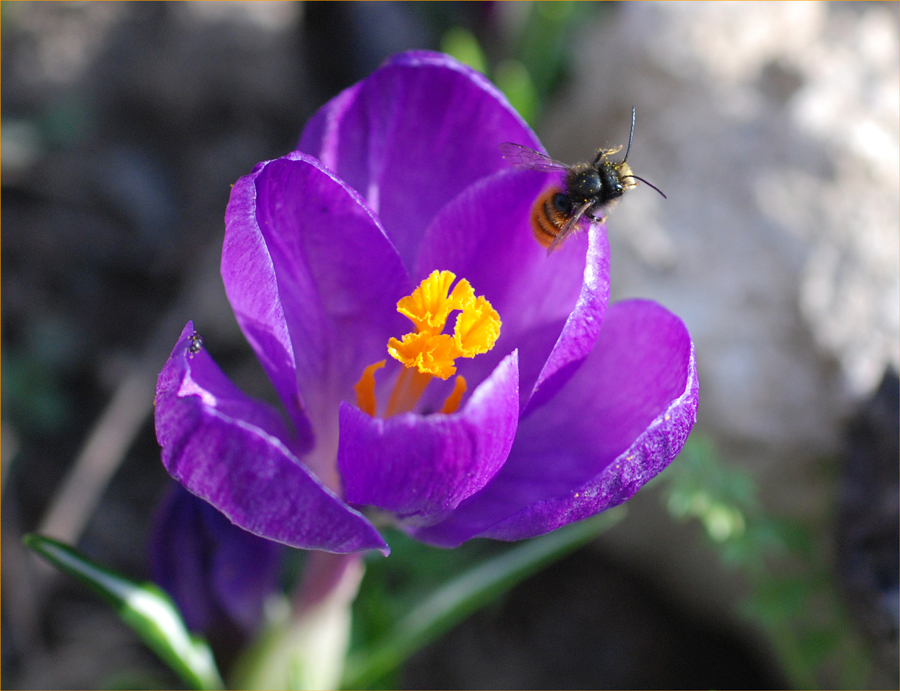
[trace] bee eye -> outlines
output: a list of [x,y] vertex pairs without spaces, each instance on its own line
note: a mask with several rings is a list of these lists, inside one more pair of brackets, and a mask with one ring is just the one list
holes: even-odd
[[570,214],[573,209],[571,200],[567,195],[560,193],[556,193],[553,198],[552,201],[554,208],[559,212],[563,214]]

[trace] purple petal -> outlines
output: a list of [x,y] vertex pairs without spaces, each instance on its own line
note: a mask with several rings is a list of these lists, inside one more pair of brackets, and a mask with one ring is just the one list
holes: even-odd
[[246,634],[252,634],[259,623],[265,598],[275,590],[284,548],[277,543],[257,537],[235,526],[207,503],[174,484],[158,509],[151,540],[150,565],[154,580],[172,596],[191,630],[207,632],[225,625],[224,619],[230,620]]
[[331,487],[337,436],[338,404],[343,399],[355,400],[352,388],[366,366],[385,357],[387,340],[404,332],[408,324],[396,310],[396,301],[413,290],[408,276],[384,231],[358,195],[312,158],[298,152],[260,165],[234,186],[226,217],[226,237],[221,268],[226,290],[240,324],[264,366],[298,428],[303,429],[303,404],[318,438],[315,452],[304,460]]
[[532,410],[552,396],[567,381],[594,346],[605,313],[609,294],[609,250],[604,226],[590,223],[589,230],[577,232],[551,255],[533,238],[529,217],[535,200],[549,184],[559,183],[558,175],[508,170],[474,184],[443,208],[429,228],[413,276],[417,281],[436,269],[449,270],[469,280],[478,294],[484,294],[498,312],[503,323],[500,337],[493,352],[460,365],[460,373],[476,384],[489,373],[504,354],[518,348],[520,353],[520,393],[523,412],[527,404]]
[[505,462],[515,435],[518,417],[518,390],[517,353],[513,352],[501,362],[496,371],[475,390],[461,411],[455,414],[434,414],[425,416],[414,413],[401,414],[385,419],[372,417],[347,404],[341,407],[341,432],[338,461],[348,501],[355,504],[370,505],[395,513],[408,524],[425,525],[439,520],[466,498],[484,487]]
[[313,446],[313,431],[297,390],[294,354],[270,254],[256,220],[256,196],[254,178],[267,164],[257,164],[252,175],[241,178],[233,187],[226,213],[226,228],[221,267],[225,288],[238,322],[280,397],[296,430],[301,451],[306,451]]
[[507,140],[538,149],[542,147],[534,134],[503,96],[484,76],[445,55],[419,51],[392,56],[381,68],[325,105],[307,124],[298,148],[315,156],[361,194],[379,216],[408,268],[413,266],[425,228],[438,211],[468,185],[499,170],[508,169],[497,146]]
[[164,466],[173,478],[194,494],[206,500],[241,528],[260,536],[295,547],[343,553],[368,549],[388,549],[379,534],[363,516],[346,505],[299,462],[293,450],[295,445],[286,432],[280,417],[269,407],[244,395],[229,381],[204,350],[191,352],[193,326],[188,323],[159,377],[156,398],[156,429]]
[[417,539],[443,546],[455,546],[475,536],[515,541],[542,534],[620,504],[666,467],[680,450],[697,416],[698,384],[692,344],[686,328],[678,318],[654,302],[632,300],[611,306],[593,353],[549,405],[545,405],[520,422],[516,441],[505,466],[483,491],[462,504],[446,522],[416,531]]

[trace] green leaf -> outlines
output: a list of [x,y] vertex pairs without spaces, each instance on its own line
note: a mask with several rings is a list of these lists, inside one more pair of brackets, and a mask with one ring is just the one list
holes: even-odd
[[519,60],[508,59],[501,62],[496,68],[494,81],[507,98],[515,110],[530,124],[534,124],[540,112],[540,99],[527,67]]
[[445,33],[441,40],[441,50],[483,74],[487,73],[487,61],[476,37],[464,27],[454,26]]
[[95,563],[73,548],[52,539],[36,534],[30,534],[23,537],[24,544],[62,571],[83,583],[111,605],[119,615],[170,668],[176,672],[189,687],[197,689],[220,689],[224,686],[210,649],[202,638],[189,633],[177,608],[168,595],[152,583],[137,583]]
[[587,543],[620,521],[625,515],[625,507],[618,507],[585,521],[570,525],[547,535],[524,542],[471,568],[438,588],[404,616],[384,639],[367,651],[353,654],[348,658],[342,683],[343,688],[362,688],[368,686],[396,668],[409,656],[529,576]]

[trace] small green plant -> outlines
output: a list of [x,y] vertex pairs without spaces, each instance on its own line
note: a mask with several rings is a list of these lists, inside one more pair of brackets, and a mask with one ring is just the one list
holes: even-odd
[[838,685],[842,688],[864,688],[871,669],[871,654],[849,624],[838,589],[835,575],[824,545],[827,539],[820,526],[768,515],[760,501],[755,481],[748,472],[730,467],[719,457],[712,441],[696,433],[691,436],[680,455],[659,479],[667,509],[676,520],[698,520],[726,567],[740,570],[749,582],[751,595],[738,605],[739,614],[765,631],[793,688],[819,688]]

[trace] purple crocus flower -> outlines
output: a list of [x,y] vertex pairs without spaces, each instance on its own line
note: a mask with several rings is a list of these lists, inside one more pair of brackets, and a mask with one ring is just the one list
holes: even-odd
[[174,484],[158,507],[150,539],[149,564],[153,580],[172,596],[189,628],[194,631],[204,631],[216,646],[227,644],[231,639],[241,640],[253,634],[262,616],[265,597],[275,590],[284,550],[280,545],[257,537],[236,527],[210,505]]
[[539,535],[624,502],[667,465],[680,450],[695,420],[699,392],[691,339],[681,320],[657,304],[636,299],[608,307],[609,251],[604,225],[593,222],[549,256],[533,237],[529,218],[534,201],[560,180],[558,173],[511,169],[497,147],[506,140],[543,150],[535,135],[484,76],[439,53],[411,52],[392,57],[376,72],[331,100],[307,123],[297,152],[261,164],[234,185],[227,211],[221,274],[236,317],[282,401],[289,424],[274,409],[239,392],[198,344],[188,323],[159,378],[155,423],[166,467],[173,477],[247,531],[296,547],[343,553],[387,546],[368,517],[389,517],[419,540],[450,548],[476,536],[515,540]]

